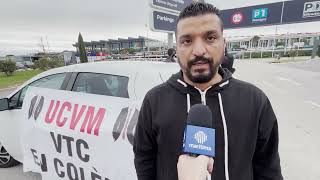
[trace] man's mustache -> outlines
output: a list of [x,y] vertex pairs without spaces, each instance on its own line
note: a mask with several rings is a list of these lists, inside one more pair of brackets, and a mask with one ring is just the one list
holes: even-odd
[[212,58],[208,58],[203,56],[198,56],[188,62],[188,67],[192,67],[191,66],[196,64],[196,63],[200,62],[200,61],[205,63],[209,63],[209,64],[213,62],[213,59]]

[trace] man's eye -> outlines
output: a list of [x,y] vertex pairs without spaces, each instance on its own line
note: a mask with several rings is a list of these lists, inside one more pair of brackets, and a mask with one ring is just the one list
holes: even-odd
[[214,36],[208,36],[207,39],[209,41],[213,41],[217,38]]
[[184,39],[186,40],[182,40],[182,44],[186,44],[184,45],[189,44],[192,42],[190,39]]

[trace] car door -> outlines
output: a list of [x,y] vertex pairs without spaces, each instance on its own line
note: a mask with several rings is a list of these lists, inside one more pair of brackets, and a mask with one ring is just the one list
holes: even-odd
[[70,77],[70,73],[60,73],[56,74],[52,74],[41,78],[36,80],[22,88],[15,94],[9,98],[9,102],[10,110],[0,112],[0,141],[5,148],[6,148],[7,152],[17,160],[21,162],[22,160],[22,154],[21,150],[22,150],[20,143],[21,123],[23,119],[22,104],[27,91],[30,86],[40,87],[54,89],[65,89],[67,82]]

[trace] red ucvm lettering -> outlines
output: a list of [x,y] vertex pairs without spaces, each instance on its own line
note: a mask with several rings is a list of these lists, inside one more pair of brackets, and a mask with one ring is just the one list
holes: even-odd
[[[51,100],[50,105],[45,117],[45,122],[49,124],[53,123],[55,120],[57,127],[62,127],[66,125],[67,121],[69,121],[69,129],[74,130],[77,126],[80,120],[84,115],[84,117],[80,130],[80,132],[85,132],[85,129],[88,134],[92,134],[92,130],[94,127],[94,135],[99,136],[99,132],[102,121],[103,121],[106,110],[105,108],[99,108],[96,114],[95,113],[95,107],[91,106],[83,105],[79,106],[79,104],[76,104],[72,105],[69,101],[63,102],[52,100]],[[71,116],[64,116],[63,118],[63,113],[72,113],[71,119],[67,119]]]

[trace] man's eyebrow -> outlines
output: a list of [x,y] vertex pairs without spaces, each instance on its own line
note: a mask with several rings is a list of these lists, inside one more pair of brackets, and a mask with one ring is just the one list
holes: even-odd
[[183,34],[185,35],[182,35],[178,38],[181,39],[190,38],[192,36],[188,34]]
[[214,30],[209,30],[211,31],[208,31],[204,34],[208,35],[215,34],[219,34],[218,31]]

